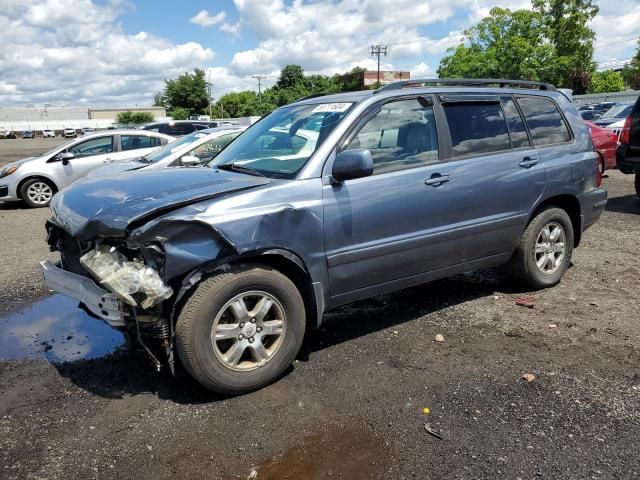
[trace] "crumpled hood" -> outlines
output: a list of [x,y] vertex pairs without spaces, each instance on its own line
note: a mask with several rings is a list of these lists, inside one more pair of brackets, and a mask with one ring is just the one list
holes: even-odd
[[81,180],[62,190],[53,197],[51,204],[52,221],[80,240],[87,240],[95,238],[124,238],[130,224],[191,204],[231,192],[253,188],[270,183],[268,178],[206,168],[168,169],[132,171],[109,177],[89,177]]

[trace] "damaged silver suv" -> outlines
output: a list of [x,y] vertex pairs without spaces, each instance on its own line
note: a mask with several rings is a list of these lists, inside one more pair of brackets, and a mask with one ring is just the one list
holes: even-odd
[[566,97],[550,85],[518,80],[436,80],[397,82],[377,90],[308,98],[275,110],[231,142],[206,169],[183,168],[130,172],[126,175],[85,179],[56,194],[51,204],[52,217],[47,224],[49,245],[61,254],[61,264],[42,263],[46,285],[77,299],[90,314],[127,333],[146,349],[157,365],[179,361],[194,378],[209,389],[234,394],[251,391],[277,379],[296,357],[307,328],[320,326],[324,311],[366,297],[481,268],[507,264],[514,274],[533,288],[551,287],[560,281],[585,230],[599,218],[606,203],[606,191],[599,186],[598,161],[587,127]]

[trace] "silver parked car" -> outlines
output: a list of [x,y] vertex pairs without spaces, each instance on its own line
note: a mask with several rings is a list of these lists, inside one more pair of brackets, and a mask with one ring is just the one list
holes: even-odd
[[138,157],[130,161],[113,163],[88,172],[87,177],[95,177],[112,175],[122,172],[144,169],[149,170],[171,167],[182,167],[205,166],[228,144],[248,127],[237,127],[235,128],[215,128],[197,131],[176,140],[143,156]]
[[23,201],[30,207],[43,207],[48,205],[55,192],[65,187],[94,169],[108,163],[125,161],[142,156],[173,140],[173,137],[156,132],[135,130],[111,130],[111,131],[87,135],[57,147],[39,156],[27,158],[10,163],[0,170],[0,201]]

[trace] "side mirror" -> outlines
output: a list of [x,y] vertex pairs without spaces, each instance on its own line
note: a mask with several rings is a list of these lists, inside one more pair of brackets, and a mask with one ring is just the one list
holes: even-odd
[[370,151],[365,149],[354,149],[343,151],[338,153],[333,163],[332,178],[337,182],[364,177],[372,175],[374,166],[372,156]]
[[58,155],[57,158],[61,161],[63,165],[68,165],[70,160],[72,159],[76,156],[71,152],[63,152]]
[[181,156],[180,164],[184,166],[191,167],[200,166],[201,162],[199,158],[195,156],[190,155],[186,155],[182,157]]

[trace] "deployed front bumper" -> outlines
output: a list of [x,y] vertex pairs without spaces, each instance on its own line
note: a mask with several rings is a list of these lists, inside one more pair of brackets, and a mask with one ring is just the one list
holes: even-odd
[[50,289],[73,298],[82,303],[92,314],[108,323],[111,327],[124,327],[125,323],[121,301],[116,295],[101,288],[91,279],[62,269],[47,260],[41,264],[45,285]]

